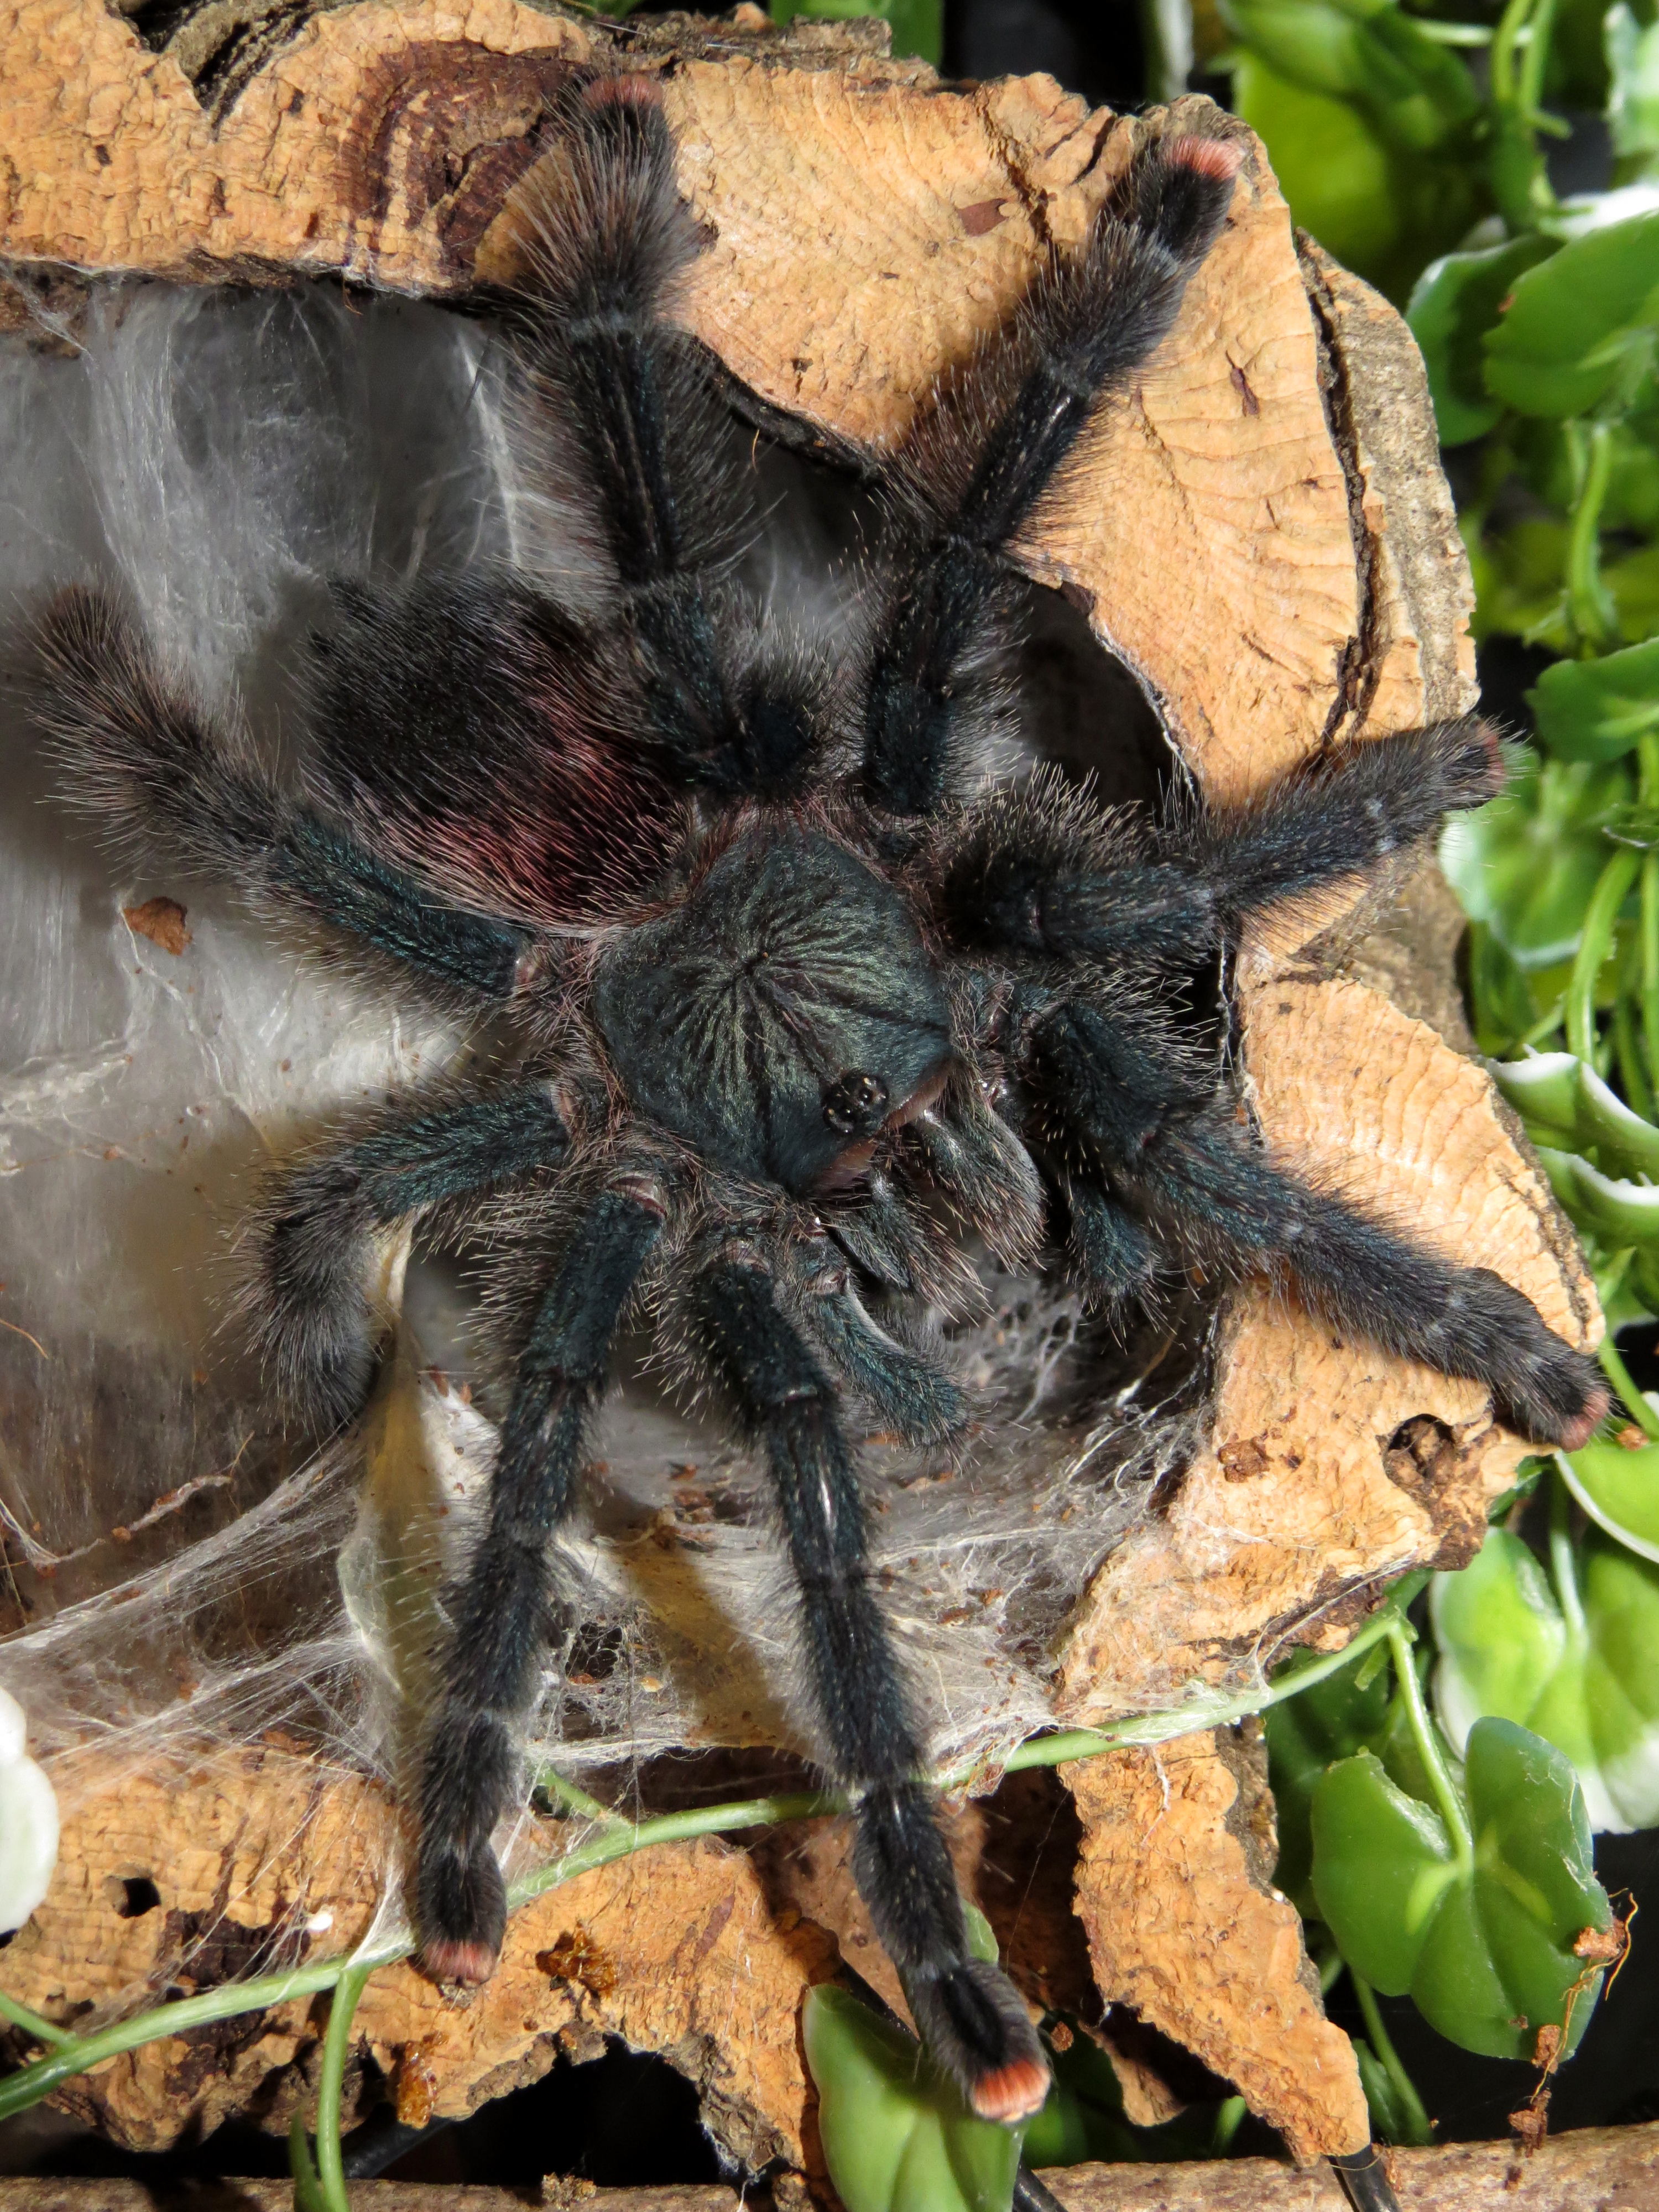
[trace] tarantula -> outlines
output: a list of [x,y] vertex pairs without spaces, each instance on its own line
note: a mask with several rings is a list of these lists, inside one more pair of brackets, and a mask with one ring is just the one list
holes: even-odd
[[911,1439],[940,1438],[965,1419],[964,1392],[904,1314],[959,1307],[975,1287],[969,1232],[1006,1261],[1029,1258],[1045,1238],[1102,1306],[1148,1299],[1171,1274],[1267,1272],[1343,1328],[1491,1388],[1509,1419],[1540,1442],[1578,1443],[1607,1408],[1595,1369],[1493,1273],[1462,1267],[1272,1163],[1174,1003],[1257,908],[1376,863],[1500,786],[1497,740],[1474,719],[1352,746],[1249,808],[1159,828],[1042,777],[981,784],[1010,701],[1021,592],[1006,552],[1095,409],[1155,351],[1226,216],[1238,163],[1225,139],[1166,136],[1138,154],[1079,251],[1050,256],[1010,328],[953,379],[882,475],[885,518],[845,653],[790,637],[732,577],[744,502],[720,459],[720,408],[702,356],[670,319],[677,285],[700,246],[658,95],[641,77],[577,75],[565,88],[516,337],[534,463],[572,471],[609,592],[598,618],[501,572],[390,591],[344,585],[308,676],[312,761],[296,794],[171,676],[107,594],[70,592],[43,618],[52,730],[76,797],[118,830],[159,835],[171,857],[321,918],[523,1028],[520,1076],[381,1125],[287,1169],[256,1220],[255,1328],[285,1393],[312,1417],[345,1421],[364,1401],[374,1352],[365,1267],[371,1237],[416,1217],[454,1231],[510,1189],[535,1234],[507,1249],[527,1303],[513,1396],[423,1759],[414,1908],[427,1971],[463,1983],[489,1976],[504,1934],[505,1889],[490,1838],[519,1790],[515,1726],[540,1678],[552,1609],[547,1539],[570,1505],[619,1328],[642,1311],[692,1384],[714,1388],[769,1472],[796,1584],[823,1757],[854,1804],[856,1879],[927,2045],[983,2117],[1014,2121],[1042,2102],[1048,2071],[1025,2007],[996,1966],[975,1960],[925,1777],[924,1744],[866,1563],[864,1501],[843,1407],[849,1396]]

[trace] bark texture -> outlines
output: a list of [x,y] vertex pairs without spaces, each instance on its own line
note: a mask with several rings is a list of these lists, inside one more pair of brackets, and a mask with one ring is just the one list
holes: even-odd
[[[1659,2126],[1583,2130],[1552,2139],[1530,2158],[1505,2143],[1455,2144],[1438,2149],[1382,2154],[1401,2203],[1419,2212],[1645,2212],[1659,2179]],[[1041,2178],[1069,2212],[1346,2212],[1348,2199],[1328,2166],[1299,2174],[1264,2160],[1175,2166],[1087,2166],[1044,2171]],[[217,2185],[192,2184],[175,2194],[163,2185],[112,2180],[0,2179],[0,2212],[289,2212],[293,2191],[287,2182],[243,2181]],[[598,2190],[549,2178],[538,2199],[547,2212],[737,2212],[738,2197],[724,2188]],[[352,2212],[425,2212],[434,2192],[426,2185],[372,2180],[348,2185]],[[481,2187],[446,2187],[443,2202],[455,2212],[520,2212],[524,2193]],[[763,2209],[764,2200],[750,2193],[743,2202]]]

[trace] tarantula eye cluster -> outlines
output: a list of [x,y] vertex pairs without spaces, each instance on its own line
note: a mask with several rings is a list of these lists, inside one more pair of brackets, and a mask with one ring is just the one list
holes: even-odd
[[799,1598],[801,1645],[828,1767],[855,1805],[855,1875],[926,2041],[983,2116],[1013,2121],[1042,2102],[1048,2069],[1025,2007],[996,1967],[975,1959],[925,1779],[924,1743],[871,1571],[849,1401],[911,1439],[951,1433],[969,1401],[943,1364],[872,1314],[944,1300],[978,1247],[1069,1270],[1102,1306],[1145,1300],[1185,1271],[1277,1277],[1340,1328],[1489,1387],[1509,1419],[1540,1442],[1581,1441],[1607,1403],[1594,1368],[1495,1274],[1466,1268],[1272,1162],[1171,1010],[1179,977],[1224,954],[1253,911],[1375,864],[1502,781],[1494,738],[1473,719],[1353,746],[1243,811],[1208,813],[1171,832],[1041,776],[986,783],[1023,604],[1006,552],[1091,415],[1161,344],[1230,208],[1237,158],[1227,139],[1174,135],[1146,144],[1078,250],[1050,258],[1006,337],[961,372],[885,469],[887,522],[858,597],[859,635],[843,668],[782,633],[731,572],[744,488],[720,463],[720,402],[670,310],[699,238],[676,185],[674,139],[645,79],[577,77],[568,86],[515,337],[530,415],[556,428],[605,558],[602,612],[574,613],[508,572],[383,589],[341,584],[333,630],[307,673],[311,758],[304,791],[290,790],[167,672],[107,596],[70,592],[43,619],[52,720],[72,797],[273,908],[301,908],[523,1029],[517,1076],[410,1111],[287,1168],[257,1216],[253,1322],[283,1393],[311,1419],[346,1420],[362,1404],[374,1360],[365,1261],[376,1233],[416,1218],[453,1229],[507,1189],[547,1226],[483,1533],[471,1562],[424,1753],[415,1905],[428,1971],[465,1982],[491,1973],[507,1902],[491,1833],[521,1789],[514,1726],[541,1679],[551,1603],[546,1541],[573,1499],[619,1331],[636,1311],[659,1316],[684,1376],[715,1388],[769,1477]]
[[879,1126],[886,1112],[890,1094],[884,1080],[862,1070],[848,1070],[826,1089],[823,1099],[823,1118],[828,1126],[844,1136],[865,1133]]

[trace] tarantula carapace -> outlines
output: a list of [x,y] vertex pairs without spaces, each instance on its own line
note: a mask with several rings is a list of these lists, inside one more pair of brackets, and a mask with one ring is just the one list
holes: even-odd
[[1143,147],[1078,252],[1052,256],[1008,330],[953,377],[881,475],[885,520],[854,611],[855,644],[834,654],[789,633],[733,579],[744,489],[721,461],[720,408],[702,358],[670,318],[677,286],[701,240],[676,185],[674,141],[648,80],[579,75],[566,87],[516,330],[530,467],[557,471],[601,571],[600,607],[558,604],[511,572],[388,591],[344,585],[309,676],[310,764],[295,794],[169,676],[106,594],[70,592],[44,618],[52,722],[77,798],[185,862],[312,913],[522,1026],[518,1078],[402,1115],[286,1170],[255,1223],[254,1323],[284,1390],[313,1418],[352,1416],[370,1379],[369,1239],[416,1216],[453,1231],[513,1191],[501,1256],[524,1312],[514,1392],[424,1757],[415,1909],[427,1969],[462,1982],[489,1975],[504,1933],[505,1890],[490,1838],[520,1789],[514,1727],[543,1675],[552,1606],[546,1545],[570,1503],[620,1327],[641,1313],[690,1387],[713,1389],[769,1471],[795,1582],[823,1757],[854,1806],[857,1881],[927,2045],[983,2116],[1012,2121],[1042,2101],[1048,2069],[1026,2008],[996,1967],[975,1960],[926,1778],[925,1746],[869,1571],[849,1399],[910,1438],[939,1438],[963,1422],[965,1395],[911,1314],[959,1309],[975,1290],[972,1238],[1009,1261],[1045,1249],[1105,1306],[1143,1299],[1188,1269],[1279,1277],[1338,1325],[1491,1388],[1508,1418],[1540,1441],[1577,1443],[1607,1407],[1595,1369],[1494,1273],[1462,1267],[1270,1161],[1176,1002],[1255,908],[1372,865],[1500,784],[1497,743],[1473,720],[1355,745],[1243,811],[1160,829],[1043,775],[983,781],[1005,720],[1021,596],[1006,551],[1097,406],[1158,347],[1228,211],[1238,160],[1226,139],[1166,136]]

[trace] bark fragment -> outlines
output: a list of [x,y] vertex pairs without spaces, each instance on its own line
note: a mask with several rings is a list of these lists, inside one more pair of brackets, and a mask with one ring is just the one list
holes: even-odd
[[1324,2016],[1293,1907],[1267,1885],[1273,1852],[1272,1809],[1261,1768],[1207,1730],[1149,1750],[1121,1750],[1062,1770],[1083,1822],[1076,1895],[1102,1996],[1125,2003],[1238,2087],[1252,2110],[1279,2130],[1298,2162],[1360,2148],[1369,2141],[1369,2117],[1351,2044]]

